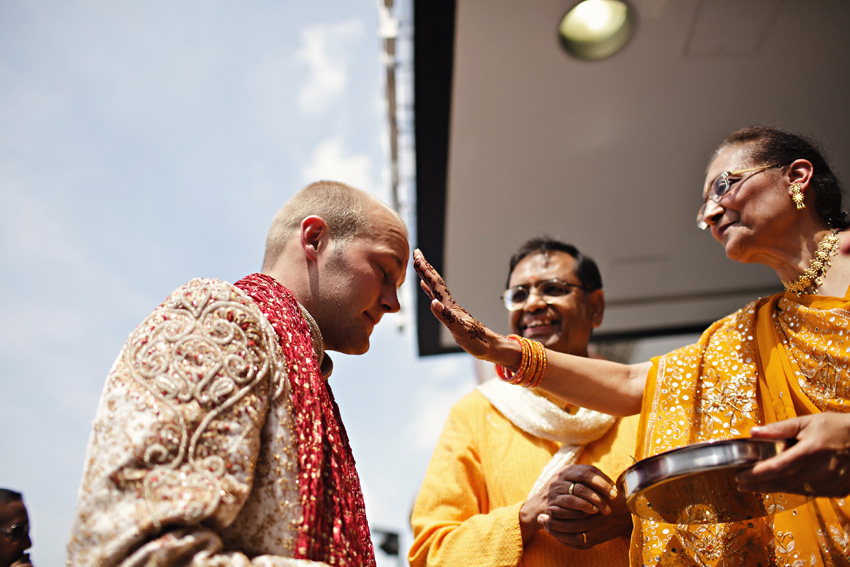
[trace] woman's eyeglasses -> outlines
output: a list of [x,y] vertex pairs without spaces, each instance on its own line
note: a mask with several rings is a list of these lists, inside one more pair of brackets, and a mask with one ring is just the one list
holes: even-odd
[[580,285],[568,283],[558,279],[551,279],[539,283],[535,285],[521,285],[512,287],[505,291],[501,297],[506,308],[510,311],[515,311],[523,308],[532,293],[536,293],[541,300],[547,304],[553,303],[571,294],[573,289],[581,289],[587,291],[592,291]]
[[0,533],[4,534],[10,539],[14,541],[20,541],[26,538],[29,532],[29,523],[15,523],[6,528],[0,529]]
[[[705,230],[708,226],[704,219],[705,212],[709,199],[717,203],[727,194],[734,185],[762,171],[778,167],[783,167],[780,165],[768,165],[735,171],[724,171],[714,180],[708,191],[703,204],[699,209],[696,221],[698,226],[701,230]],[[741,177],[737,177],[746,173],[750,173],[750,176]]]

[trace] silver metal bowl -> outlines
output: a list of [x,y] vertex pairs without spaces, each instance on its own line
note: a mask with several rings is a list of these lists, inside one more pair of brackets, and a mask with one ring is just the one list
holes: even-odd
[[644,459],[624,471],[618,478],[617,485],[624,494],[630,511],[641,518],[674,524],[704,524],[740,521],[774,514],[797,507],[806,502],[806,496],[783,493],[738,492],[735,474],[755,465],[758,461],[772,457],[793,444],[795,440],[732,439],[695,444],[679,448]]

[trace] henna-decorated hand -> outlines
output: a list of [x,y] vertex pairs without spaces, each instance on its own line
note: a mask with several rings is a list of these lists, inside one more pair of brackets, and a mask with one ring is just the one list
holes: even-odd
[[421,279],[420,286],[431,299],[431,310],[434,315],[451,333],[457,344],[467,352],[477,358],[487,360],[510,367],[518,366],[520,359],[519,350],[513,341],[504,336],[494,332],[482,324],[458,304],[452,297],[442,277],[427,261],[421,251],[417,249],[413,254],[413,266]]

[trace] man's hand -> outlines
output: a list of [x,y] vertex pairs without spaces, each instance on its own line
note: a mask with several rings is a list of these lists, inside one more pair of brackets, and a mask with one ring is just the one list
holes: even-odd
[[627,536],[631,533],[632,521],[623,496],[619,494],[612,480],[599,469],[590,465],[572,465],[563,469],[549,486],[546,511],[538,519],[545,530],[563,544],[582,549],[586,549],[619,536]]
[[[540,517],[545,517],[548,507],[562,496],[570,496],[577,491],[577,486],[581,479],[587,479],[588,483],[595,474],[589,473],[584,469],[596,469],[588,465],[569,465],[552,478],[546,486],[538,493],[529,498],[520,509],[520,524],[524,543],[537,531],[544,528],[544,524],[540,521]],[[589,491],[587,500],[577,494],[572,498],[567,499],[566,507],[563,513],[575,518],[584,518],[599,513],[601,508],[606,513],[610,513],[610,509],[604,499],[598,496],[594,491]],[[603,486],[601,482],[597,480],[598,486]]]
[[755,428],[750,432],[754,438],[787,439],[797,439],[796,443],[776,456],[761,462],[751,469],[736,475],[740,490],[763,492],[784,492],[823,496],[843,497],[850,494],[850,414],[820,413],[786,420]]

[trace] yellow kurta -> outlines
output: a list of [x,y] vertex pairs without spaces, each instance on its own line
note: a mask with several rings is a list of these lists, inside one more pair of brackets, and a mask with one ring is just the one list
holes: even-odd
[[[628,538],[620,537],[587,550],[579,550],[562,545],[543,530],[536,533],[524,548],[519,527],[519,510],[542,470],[559,448],[559,444],[532,436],[518,428],[508,420],[477,390],[463,398],[452,408],[433,455],[411,517],[415,539],[409,555],[411,567],[433,566],[513,566],[540,567],[587,566],[600,567],[628,565]],[[618,421],[602,438],[586,446],[577,463],[595,465],[615,481],[621,471],[631,465],[638,420],[636,416]]]
[[[697,343],[655,359],[645,389],[637,458],[643,458],[689,444],[713,440],[747,437],[752,426],[825,411],[850,412],[850,304],[847,299],[795,295],[787,293],[756,301],[710,326]],[[819,498],[801,507],[772,516],[742,522],[696,526],[679,526],[636,520],[632,543],[632,565],[687,566],[770,566],[845,565],[850,552],[850,500]]]

